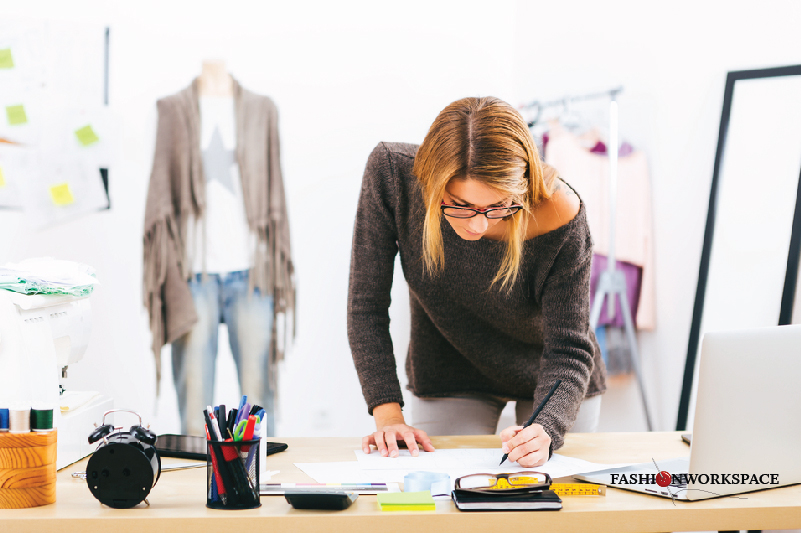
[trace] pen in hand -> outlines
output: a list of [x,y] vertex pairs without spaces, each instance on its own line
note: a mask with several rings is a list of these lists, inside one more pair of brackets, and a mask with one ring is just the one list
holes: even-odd
[[[556,390],[561,383],[562,379],[558,379],[553,385],[549,391],[539,405],[534,411],[532,415],[524,425],[523,428],[529,427],[540,413]],[[505,453],[501,461],[499,466],[503,464],[508,458],[508,453]]]

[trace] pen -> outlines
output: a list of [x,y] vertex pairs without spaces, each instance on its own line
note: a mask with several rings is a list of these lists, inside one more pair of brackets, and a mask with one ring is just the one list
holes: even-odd
[[[247,441],[253,440],[256,419],[255,415],[250,415],[246,423],[244,432],[242,440]],[[251,447],[248,446],[243,446],[241,450],[247,453]]]
[[243,395],[241,399],[237,410],[240,415],[238,415],[238,417],[236,421],[238,423],[242,411],[244,407],[247,402],[247,395]]
[[[227,496],[223,477],[219,463],[220,460],[217,456],[217,451],[214,446],[212,446],[211,455],[212,463],[212,467],[215,475],[217,487],[217,492],[224,505],[227,504]],[[206,423],[206,430],[207,440],[212,441],[217,440],[215,433],[213,430],[213,423],[207,409],[203,411]]]
[[249,414],[250,408],[250,404],[246,402],[245,404],[239,412],[238,417],[237,423],[241,422],[242,420],[247,421]]
[[[256,432],[258,427],[257,421],[258,419],[256,415],[250,415],[246,427],[244,437],[244,441],[259,440],[259,436]],[[246,454],[245,464],[247,472],[248,470],[249,472],[252,461],[255,456],[254,452],[255,448],[250,446],[243,446],[242,449]]]
[[[224,489],[226,493],[233,502],[242,501],[248,495],[242,490],[243,486],[239,477],[239,472],[232,468],[229,457],[229,447],[217,446],[212,445],[212,450],[216,454],[218,467]],[[230,441],[230,439],[226,439],[220,434],[218,424],[213,415],[204,410],[204,414],[209,420],[209,431],[213,436],[212,441],[225,442]]]
[[224,404],[219,405],[218,423],[219,429],[221,434],[225,434],[225,432],[227,425],[227,419],[226,408]]
[[[561,383],[562,379],[558,379],[553,385],[549,391],[539,405],[534,411],[532,415],[524,425],[523,428],[530,427],[528,426],[532,425],[535,419],[540,413],[556,390]],[[504,454],[501,463],[500,461],[501,466],[508,458],[508,453]]]
[[228,419],[227,430],[228,435],[232,435],[235,427],[238,411],[237,409],[232,409]]
[[[227,446],[222,447],[222,452],[225,462],[228,466],[232,480],[233,486],[232,492],[237,495],[239,503],[248,503],[252,500],[258,500],[258,487],[253,487],[243,464],[235,447]],[[225,443],[233,443],[233,439],[225,439]]]

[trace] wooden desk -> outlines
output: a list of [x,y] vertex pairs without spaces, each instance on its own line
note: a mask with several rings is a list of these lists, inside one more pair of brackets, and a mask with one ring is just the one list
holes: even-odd
[[[564,497],[563,510],[556,512],[522,512],[464,513],[456,510],[451,501],[438,501],[436,511],[411,513],[381,512],[374,496],[361,495],[351,508],[344,511],[301,511],[292,509],[281,496],[263,496],[261,509],[246,511],[227,511],[211,510],[205,507],[205,468],[164,473],[149,497],[150,505],[127,510],[118,510],[105,507],[92,497],[84,481],[71,478],[72,472],[85,470],[86,460],[58,472],[57,500],[55,504],[31,509],[0,511],[0,529],[3,533],[22,531],[75,533],[135,531],[139,533],[266,532],[346,531],[352,533],[443,531],[515,532],[522,531],[639,532],[801,528],[801,486],[786,487],[745,494],[747,499],[722,498],[697,502],[678,502],[610,488],[605,497]],[[689,449],[680,439],[679,433],[569,434],[560,453],[596,462],[643,462],[687,455]],[[289,444],[288,451],[269,457],[269,469],[281,471],[271,482],[307,482],[312,480],[294,466],[294,462],[326,462],[354,460],[353,450],[360,446],[360,438],[285,438],[280,440]],[[437,447],[500,447],[500,439],[493,436],[475,437],[443,437],[431,439]],[[166,458],[165,463],[185,461]]]

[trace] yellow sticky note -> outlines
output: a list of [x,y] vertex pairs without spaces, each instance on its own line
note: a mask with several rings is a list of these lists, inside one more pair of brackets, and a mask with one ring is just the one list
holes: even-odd
[[7,120],[9,125],[17,125],[26,124],[28,121],[26,113],[23,105],[14,105],[10,106],[6,106],[6,110]]
[[430,490],[415,492],[385,493],[378,494],[377,499],[382,511],[410,511],[435,510],[435,502],[432,497]]
[[53,203],[58,206],[70,205],[70,204],[74,203],[74,199],[68,183],[64,183],[56,185],[50,187],[50,192]]
[[86,147],[99,141],[100,140],[90,125],[87,125],[83,127],[75,130],[75,134],[82,146]]
[[4,177],[3,170],[1,166],[0,169],[0,188],[4,187],[6,184]]
[[5,49],[0,49],[0,69],[10,69],[15,66],[13,60],[10,47]]

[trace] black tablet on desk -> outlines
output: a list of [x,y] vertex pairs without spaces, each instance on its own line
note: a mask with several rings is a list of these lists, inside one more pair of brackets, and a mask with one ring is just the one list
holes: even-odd
[[[161,457],[174,457],[179,458],[201,460],[205,461],[207,452],[206,438],[198,436],[194,436],[170,434],[158,435],[155,446],[158,452]],[[288,444],[277,442],[265,441],[260,444],[266,446],[266,456],[283,451],[288,448]]]

